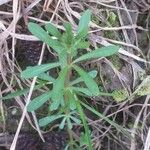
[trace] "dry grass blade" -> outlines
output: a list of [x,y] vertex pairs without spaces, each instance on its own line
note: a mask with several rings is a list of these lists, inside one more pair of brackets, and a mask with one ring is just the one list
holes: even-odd
[[146,140],[144,148],[144,150],[146,150],[150,149],[150,128],[149,128]]
[[[91,46],[87,51],[90,51],[95,48],[114,44],[122,47],[119,50],[119,55],[108,58],[98,59],[91,61],[87,61],[87,65],[82,66],[88,71],[95,69],[99,70],[96,80],[104,89],[103,90],[112,92],[118,88],[128,91],[129,96],[126,101],[118,102],[114,101],[111,97],[92,97],[90,103],[95,108],[112,120],[131,131],[132,139],[127,139],[120,131],[115,131],[113,127],[107,124],[104,120],[97,118],[92,115],[87,113],[87,119],[91,127],[92,140],[95,149],[110,149],[112,148],[120,150],[120,149],[133,150],[141,149],[148,150],[150,147],[150,130],[148,126],[150,113],[149,112],[149,96],[137,98],[132,96],[140,86],[141,82],[149,76],[150,59],[150,48],[149,23],[150,15],[149,11],[150,5],[148,1],[144,0],[140,1],[140,0],[127,1],[123,0],[72,0],[33,0],[0,0],[0,97],[12,92],[16,91],[17,88],[22,89],[25,87],[30,87],[30,91],[27,97],[24,94],[23,96],[14,98],[14,99],[18,106],[23,111],[14,140],[11,146],[11,150],[14,150],[20,132],[22,128],[23,122],[26,116],[28,122],[34,129],[38,131],[40,136],[42,137],[37,121],[35,113],[32,113],[32,119],[26,108],[30,101],[32,95],[34,95],[33,89],[37,81],[35,77],[33,80],[22,80],[19,75],[26,66],[25,64],[22,68],[21,64],[25,57],[24,52],[29,49],[32,43],[40,42],[39,39],[29,33],[26,26],[31,21],[43,25],[50,22],[62,32],[65,30],[63,26],[63,22],[69,22],[73,25],[73,30],[76,31],[78,22],[84,10],[88,9],[92,10],[92,19],[90,23],[89,39]],[[8,106],[4,102],[0,102],[0,118],[2,118],[2,132],[6,129],[7,131],[7,116],[5,116],[5,112]],[[38,64],[41,64],[43,57],[45,44],[43,46]],[[53,54],[56,60],[57,55],[48,47],[48,55]],[[27,42],[25,51],[22,51],[23,43]],[[21,61],[19,50],[21,53]],[[41,89],[42,92],[46,89]],[[138,140],[139,144],[136,141]]]

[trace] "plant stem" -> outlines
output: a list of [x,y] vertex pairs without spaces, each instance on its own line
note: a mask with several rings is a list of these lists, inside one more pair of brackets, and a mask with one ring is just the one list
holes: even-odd
[[[65,82],[65,88],[67,88],[70,82],[71,73],[71,69],[69,67],[67,74],[67,76]],[[70,141],[70,150],[73,150],[73,138],[72,134],[71,129],[70,130],[68,126],[67,129],[68,127],[67,131],[69,135]],[[67,66],[70,66],[72,60],[70,54],[68,54],[67,59]],[[64,94],[64,99],[66,103],[66,105],[68,105],[68,99],[69,101],[67,93]],[[70,108],[67,106],[67,108],[65,112],[67,115],[70,113]]]

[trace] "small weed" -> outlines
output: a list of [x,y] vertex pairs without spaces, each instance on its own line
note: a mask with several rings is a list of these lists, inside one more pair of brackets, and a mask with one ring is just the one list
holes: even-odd
[[115,90],[112,92],[113,98],[116,102],[122,102],[122,101],[126,100],[129,95],[127,90],[123,89],[118,89],[120,90]]
[[[83,14],[79,22],[76,34],[73,34],[72,27],[70,23],[64,23],[65,32],[61,33],[56,27],[51,24],[45,24],[45,30],[36,23],[29,23],[28,27],[31,33],[47,44],[49,46],[58,54],[58,59],[54,62],[31,67],[29,67],[20,74],[23,79],[28,79],[37,76],[41,80],[43,80],[43,82],[36,86],[36,89],[46,85],[51,84],[52,88],[47,91],[39,96],[33,99],[28,106],[28,111],[31,112],[36,110],[42,106],[48,101],[50,101],[49,110],[51,111],[51,115],[47,115],[39,120],[39,125],[42,127],[47,125],[57,120],[60,121],[59,128],[62,129],[67,128],[70,138],[70,140],[68,148],[72,150],[75,145],[74,139],[71,131],[73,127],[73,123],[84,126],[85,133],[83,133],[84,142],[80,143],[80,146],[85,145],[87,146],[87,149],[92,150],[92,145],[89,127],[87,126],[86,116],[84,112],[83,107],[89,109],[102,118],[102,115],[83,103],[79,96],[80,95],[87,97],[104,95],[107,96],[112,96],[111,94],[102,92],[93,78],[96,78],[97,71],[93,70],[89,72],[84,71],[79,65],[79,62],[83,62],[89,60],[112,55],[118,51],[119,47],[114,45],[96,49],[79,56],[78,50],[84,50],[89,47],[90,43],[87,41],[88,29],[89,24],[91,17],[91,11],[87,9]],[[49,70],[54,68],[59,68],[60,71],[56,79],[48,74]],[[28,89],[17,92],[4,98],[4,99],[28,93]],[[78,77],[74,76],[73,71],[77,73]],[[111,122],[107,119],[108,122],[113,123]],[[85,84],[80,84],[82,82]]]

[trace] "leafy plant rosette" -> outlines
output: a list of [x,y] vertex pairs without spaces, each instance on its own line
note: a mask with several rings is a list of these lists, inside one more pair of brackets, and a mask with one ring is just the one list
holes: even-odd
[[[21,77],[25,79],[32,78],[36,76],[40,79],[46,81],[46,84],[52,84],[52,89],[33,99],[28,106],[28,111],[31,112],[36,110],[49,100],[50,104],[49,108],[52,113],[39,120],[39,126],[45,126],[57,120],[61,121],[58,128],[63,129],[67,127],[69,133],[70,139],[70,145],[74,144],[73,138],[71,132],[72,127],[73,129],[73,123],[83,125],[85,130],[84,137],[87,148],[91,150],[92,146],[90,132],[89,128],[87,124],[86,117],[83,107],[91,107],[88,106],[80,100],[79,95],[90,97],[103,95],[107,96],[113,96],[109,93],[103,93],[98,86],[94,79],[97,75],[97,71],[93,70],[87,73],[83,68],[80,67],[79,63],[89,60],[112,55],[118,51],[119,47],[114,45],[95,49],[91,51],[81,55],[79,55],[78,50],[86,50],[90,45],[87,40],[88,32],[88,28],[91,17],[91,10],[86,10],[80,19],[76,33],[74,34],[70,23],[64,23],[65,32],[61,33],[55,26],[49,23],[45,25],[45,30],[36,23],[29,23],[28,28],[32,34],[36,36],[50,47],[56,52],[58,56],[58,60],[56,62],[29,67],[21,73]],[[49,70],[54,68],[59,68],[60,71],[56,79],[48,74]],[[99,114],[98,112],[92,110],[94,113]],[[25,92],[29,91],[26,88]],[[20,92],[23,94],[23,91]],[[79,74],[77,75],[73,74]]]

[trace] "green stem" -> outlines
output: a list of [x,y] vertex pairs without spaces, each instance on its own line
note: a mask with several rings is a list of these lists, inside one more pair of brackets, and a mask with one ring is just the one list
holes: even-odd
[[[67,131],[69,135],[70,141],[70,150],[73,150],[73,138],[71,128],[70,130],[68,126],[66,127],[68,128]],[[70,67],[68,70],[67,76],[65,82],[65,88],[67,88],[70,83],[71,71]],[[70,66],[72,59],[71,61],[71,57],[68,53],[67,60],[67,66]],[[67,93],[65,93],[64,97],[66,105],[68,105],[68,99],[69,101]],[[68,106],[67,107],[67,108],[65,112],[67,116],[70,112],[70,110]]]

